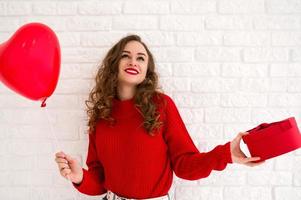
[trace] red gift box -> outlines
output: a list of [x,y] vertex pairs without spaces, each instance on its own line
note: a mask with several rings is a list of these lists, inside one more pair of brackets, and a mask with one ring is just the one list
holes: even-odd
[[247,146],[252,157],[259,157],[262,159],[256,162],[258,162],[272,158],[292,151],[297,149],[301,147],[301,135],[294,117],[289,118],[281,121],[270,123],[263,123],[256,127],[247,131],[249,134],[243,136],[242,138],[244,142]]

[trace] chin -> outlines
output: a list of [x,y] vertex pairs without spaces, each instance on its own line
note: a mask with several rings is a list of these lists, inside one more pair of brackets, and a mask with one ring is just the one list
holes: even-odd
[[121,82],[126,85],[132,85],[136,86],[143,82],[144,81],[134,81],[126,80],[122,80]]

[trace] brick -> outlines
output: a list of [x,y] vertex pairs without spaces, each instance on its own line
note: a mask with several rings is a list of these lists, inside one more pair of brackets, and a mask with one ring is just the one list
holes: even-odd
[[288,92],[301,92],[301,83],[300,85],[301,81],[301,78],[292,78],[288,79]]
[[181,91],[190,91],[191,84],[191,80],[187,78],[173,78],[172,84],[175,90],[180,92]]
[[73,47],[75,46],[79,46],[80,44],[80,34],[78,33],[72,32],[74,33],[68,32],[58,32],[57,35],[58,38],[60,43],[61,48],[73,46]]
[[188,106],[194,108],[211,106],[215,106],[219,105],[220,99],[220,95],[218,94],[196,94],[194,93],[192,94],[188,92],[186,93],[180,92],[178,92],[174,94],[176,100],[177,99],[179,101],[179,105],[182,106]]
[[269,95],[269,105],[273,106],[284,107],[288,107],[292,106],[293,107],[297,106],[301,106],[301,101],[300,103],[301,95],[301,94],[288,93],[286,94],[273,94]]
[[294,184],[294,186],[299,186],[300,188],[301,184],[301,174],[297,172],[295,172],[294,175],[294,180],[293,178]]
[[275,64],[271,64],[270,69],[270,76],[277,77],[296,77],[301,76],[301,71],[300,64],[296,63],[279,63]]
[[290,172],[280,172],[262,171],[258,171],[254,172],[249,172],[247,176],[248,176],[248,183],[251,185],[257,186],[274,185],[291,185],[292,183],[292,173]]
[[202,61],[221,62],[239,61],[241,60],[240,55],[241,48],[236,48],[230,47],[232,48],[220,47],[200,47],[196,49],[196,56],[195,56],[197,61]]
[[204,78],[200,79],[194,79],[192,82],[192,91],[195,92],[227,92],[232,91],[238,88],[238,80],[234,79],[225,79],[207,78]]
[[7,11],[6,6],[7,4],[4,2],[0,2],[0,16],[5,16],[6,14],[6,9]]
[[272,78],[269,80],[270,84],[269,82],[270,87],[269,91],[272,92],[284,92],[288,91],[288,87],[292,87],[288,85],[289,83],[287,79],[285,78]]
[[9,36],[5,38],[5,41],[7,41],[19,27],[19,20],[15,18],[10,17],[6,17],[4,18],[0,18],[0,31],[7,31],[5,32],[9,31],[10,34],[6,36]]
[[264,122],[268,122],[266,123],[283,120],[284,117],[285,119],[285,116],[290,116],[286,108],[268,108],[264,109],[254,108],[253,107],[251,117],[253,122],[258,125]]
[[[80,78],[82,74],[81,74],[83,69],[82,69],[84,64],[72,64],[66,63],[68,64],[64,64],[61,68],[60,75],[60,79],[65,79],[63,80],[70,79]],[[92,77],[91,75],[90,78]]]
[[274,194],[276,198],[274,199],[279,200],[284,200],[288,199],[293,200],[299,200],[301,197],[301,191],[300,187],[290,187],[286,186],[288,187],[276,187],[274,190]]
[[216,123],[234,123],[232,122],[239,123],[237,122],[245,123],[250,122],[251,116],[251,110],[246,108],[206,108],[205,111],[205,122]]
[[227,46],[267,46],[271,44],[271,40],[270,33],[265,32],[261,31],[247,32],[242,31],[236,32],[231,32],[233,31],[224,33],[224,38],[223,36],[224,42],[224,44]]
[[30,141],[26,142],[23,140],[14,140],[11,144],[8,151],[12,154],[19,156],[36,155],[49,154],[51,151],[52,147],[51,142],[40,142],[42,141],[36,142]]
[[270,106],[285,107],[289,106],[288,103],[288,95],[286,94],[270,94],[269,97],[268,105]]
[[301,50],[298,48],[294,49],[292,49],[292,61],[299,61],[297,62],[301,61]]
[[203,107],[212,106],[216,106],[220,104],[220,95],[218,94],[212,94],[208,93],[210,94],[193,94],[192,97],[192,107]]
[[8,39],[12,36],[8,33],[1,32],[0,37],[0,41],[2,41],[2,43],[8,40]]
[[214,124],[203,124],[205,125],[201,125],[199,129],[198,128],[197,133],[202,139],[202,140],[206,141],[212,139],[216,140],[220,140],[223,139],[223,133],[222,135],[223,129],[222,125]]
[[219,13],[232,14],[232,13],[239,14],[249,14],[264,13],[265,11],[265,9],[264,0],[245,1],[243,0],[223,0],[218,2],[218,11]]
[[62,63],[95,63],[99,61],[102,61],[104,57],[108,50],[107,48],[75,48],[67,47],[60,50],[62,50],[61,54],[65,56],[62,57]]
[[102,57],[105,57],[103,56],[105,55],[101,56],[101,54],[100,53],[99,60],[98,58],[99,62],[100,63],[81,63],[79,68],[80,72],[80,77],[83,79],[91,79],[93,85],[95,81],[95,80],[94,77],[95,79],[98,70],[100,66],[101,60],[102,62]]
[[30,199],[30,190],[28,190],[28,187],[0,187],[0,198],[3,199],[10,199],[19,200],[26,199]]
[[190,14],[188,15],[195,14],[199,14],[216,13],[216,1],[210,0],[204,0],[200,1],[196,0],[191,0],[187,2],[185,2],[180,0],[176,0],[171,2],[171,11],[172,13],[181,14]]
[[193,54],[194,50],[193,48],[183,47],[184,48],[178,47],[161,47],[159,48],[155,47],[157,48],[152,48],[152,52],[157,62],[188,62],[193,60]]
[[214,15],[210,15],[205,18],[205,29],[212,30],[251,30],[252,28],[252,18],[248,16],[230,16]]
[[120,39],[125,36],[124,33],[118,32],[110,32],[110,34],[108,34],[105,32],[85,32],[80,34],[80,44],[85,47],[98,47],[96,46],[105,47],[110,47],[116,42]]
[[267,77],[268,75],[268,65],[259,63],[260,64],[254,63],[250,64],[242,63],[238,63],[235,62],[231,63],[223,63],[221,67],[222,70],[221,75],[225,77],[257,77]]
[[111,23],[112,23],[111,17],[101,16],[103,17],[81,16],[83,17],[76,16],[78,17],[74,17],[68,18],[66,20],[66,25],[68,30],[71,31],[99,31],[110,30],[112,25]]
[[31,5],[29,3],[25,2],[8,2],[6,6],[7,11],[6,9],[6,15],[15,16],[30,15],[32,11]]
[[245,48],[243,51],[243,57],[244,61],[249,62],[269,62],[276,61],[274,62],[281,61],[288,61],[289,57],[289,54],[288,49],[282,48],[269,48],[263,47],[261,48],[256,47],[252,48]]
[[[49,27],[56,33],[60,31],[66,31],[67,29],[66,25],[67,23],[67,18],[60,18],[60,20],[58,20],[57,16],[41,16],[39,15],[34,17],[35,20],[33,21],[37,22],[42,23],[48,26]],[[32,21],[32,17],[26,17],[28,16],[18,19],[20,20],[20,24],[22,25],[33,22]]]
[[159,77],[168,77],[172,76],[172,67],[170,63],[157,63],[156,68],[156,70],[159,75]]
[[161,1],[158,2],[154,1],[148,1],[144,0],[142,1],[129,1],[125,2],[123,9],[123,10],[125,14],[165,14],[169,13],[169,2]]
[[268,13],[283,14],[289,14],[300,13],[301,11],[301,2],[297,0],[267,0],[266,4],[267,10]]
[[287,155],[280,156],[276,158],[275,159],[275,170],[280,171],[278,170],[287,171],[291,171],[293,168],[294,163],[293,156],[286,154]]
[[[147,30],[155,30],[159,27],[158,22],[157,16],[136,16],[130,15],[132,16],[117,16],[113,17],[112,25],[112,29],[115,30],[131,30],[129,31],[138,30],[142,30],[140,29]],[[139,18],[139,20],[136,19]]]
[[88,93],[91,88],[92,81],[90,80],[61,80],[58,84],[56,90],[56,94],[72,94],[79,93],[84,94]]
[[85,2],[80,2],[78,6],[78,10],[79,14],[84,15],[101,15],[116,14],[120,14],[122,11],[122,1],[87,1]]
[[31,101],[22,97],[17,94],[13,93],[13,91],[9,89],[7,94],[1,94],[0,97],[1,105],[0,103],[0,108],[32,108],[37,107],[35,106],[42,104],[39,102],[35,101]]
[[60,15],[76,15],[77,13],[77,3],[74,3],[69,1],[67,2],[57,2],[57,14]]
[[148,31],[137,31],[138,36],[139,35],[149,48],[155,47],[170,46],[174,45],[175,43],[175,38],[174,33],[170,32]]
[[[11,185],[10,177],[10,173],[8,172],[4,172],[0,173],[0,186],[6,186]],[[0,191],[1,193],[1,189]],[[0,196],[1,198],[1,194]]]
[[253,17],[253,21],[255,30],[300,30],[301,26],[301,24],[299,18],[292,16],[288,16],[282,15],[284,16],[278,15],[271,15],[273,16],[267,15],[259,15]]
[[196,77],[200,77],[202,76],[207,77],[218,76],[220,73],[220,66],[219,64],[211,63],[206,64],[200,63],[175,63],[173,67],[173,72],[174,76]]
[[[27,108],[24,108],[20,109],[14,109],[12,113],[12,111],[8,111],[8,109],[2,109],[0,112],[1,115],[0,116],[3,116],[2,120],[0,117],[1,122],[12,124],[12,122],[17,125],[26,124],[30,124],[34,121],[36,123],[43,125],[48,124],[48,118],[45,117],[45,112],[42,112],[42,110],[35,110]],[[56,119],[52,116],[51,111],[48,111],[51,124],[56,122]],[[14,119],[18,118],[18,120],[17,121]]]
[[202,187],[180,186],[182,187],[177,187],[175,192],[176,198],[177,199],[185,200],[198,199],[203,199],[218,200],[222,200],[223,198],[222,194],[223,192],[222,187]]
[[301,32],[297,31],[284,31],[278,32],[272,32],[272,45],[275,46],[300,46],[301,44]]
[[[30,156],[25,156],[7,155],[9,154],[8,150],[8,146],[6,146],[7,148],[5,154],[2,154],[4,155],[0,157],[1,164],[0,169],[3,170],[15,171],[20,170],[31,170],[34,166],[34,157]],[[22,163],[21,165],[19,164]]]
[[195,16],[175,15],[177,16],[170,15],[172,16],[164,16],[160,17],[160,29],[166,31],[198,31],[203,30],[204,24],[204,19],[203,17]]
[[258,94],[240,93],[233,93],[229,94],[222,94],[221,97],[221,105],[224,107],[250,107],[248,106],[254,107],[252,106],[259,107],[263,107],[267,106],[267,97],[266,95]]
[[208,45],[221,45],[222,43],[222,33],[217,31],[202,31],[200,32],[181,32],[177,33],[177,44],[183,46],[189,46]]
[[33,5],[33,14],[40,15],[56,15],[57,13],[57,4],[54,2],[33,2],[32,7]]
[[224,190],[224,200],[238,200],[242,199],[247,200],[254,200],[252,199],[261,200],[272,200],[272,188],[268,187],[254,187],[246,186],[242,186],[240,187],[225,187]]
[[77,192],[73,187],[69,186],[70,187],[36,187],[32,188],[33,192],[32,197],[35,199],[50,199],[48,200],[55,199],[76,199],[77,197]]
[[212,171],[209,177],[208,178],[199,180],[201,186],[203,187],[203,185],[206,186],[240,186],[245,184],[246,182],[246,172],[240,171],[230,171],[226,170],[221,172],[216,171]]

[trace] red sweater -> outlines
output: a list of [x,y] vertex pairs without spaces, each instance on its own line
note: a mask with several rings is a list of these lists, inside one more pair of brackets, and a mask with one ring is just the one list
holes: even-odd
[[95,134],[89,134],[89,144],[87,162],[88,170],[83,169],[84,175],[83,180],[80,185],[73,185],[81,192],[90,195],[100,195],[110,190],[120,196],[130,198],[153,198],[167,194],[171,186],[173,178],[173,172],[180,178],[190,180],[195,180],[209,176],[212,170],[222,170],[226,168],[227,163],[232,163],[230,149],[230,142],[217,146],[209,152],[200,152],[194,144],[183,122],[176,106],[172,99],[165,94],[161,94],[167,103],[165,107],[160,109],[161,117],[164,123],[163,127],[159,130],[157,135],[153,137],[147,134],[146,130],[142,127],[143,118],[135,106],[133,99],[123,101],[115,99],[113,101],[112,115],[118,122],[112,127],[104,120],[100,120],[97,125]]

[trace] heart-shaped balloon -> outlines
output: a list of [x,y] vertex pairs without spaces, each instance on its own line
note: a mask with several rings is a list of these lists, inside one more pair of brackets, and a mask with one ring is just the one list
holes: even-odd
[[39,23],[30,23],[22,26],[17,30],[9,40],[0,45],[0,80],[8,87],[14,91],[32,100],[38,100],[42,101],[42,107],[46,106],[45,102],[48,97],[51,96],[55,89],[59,78],[61,57],[59,41],[54,32],[46,25]]

